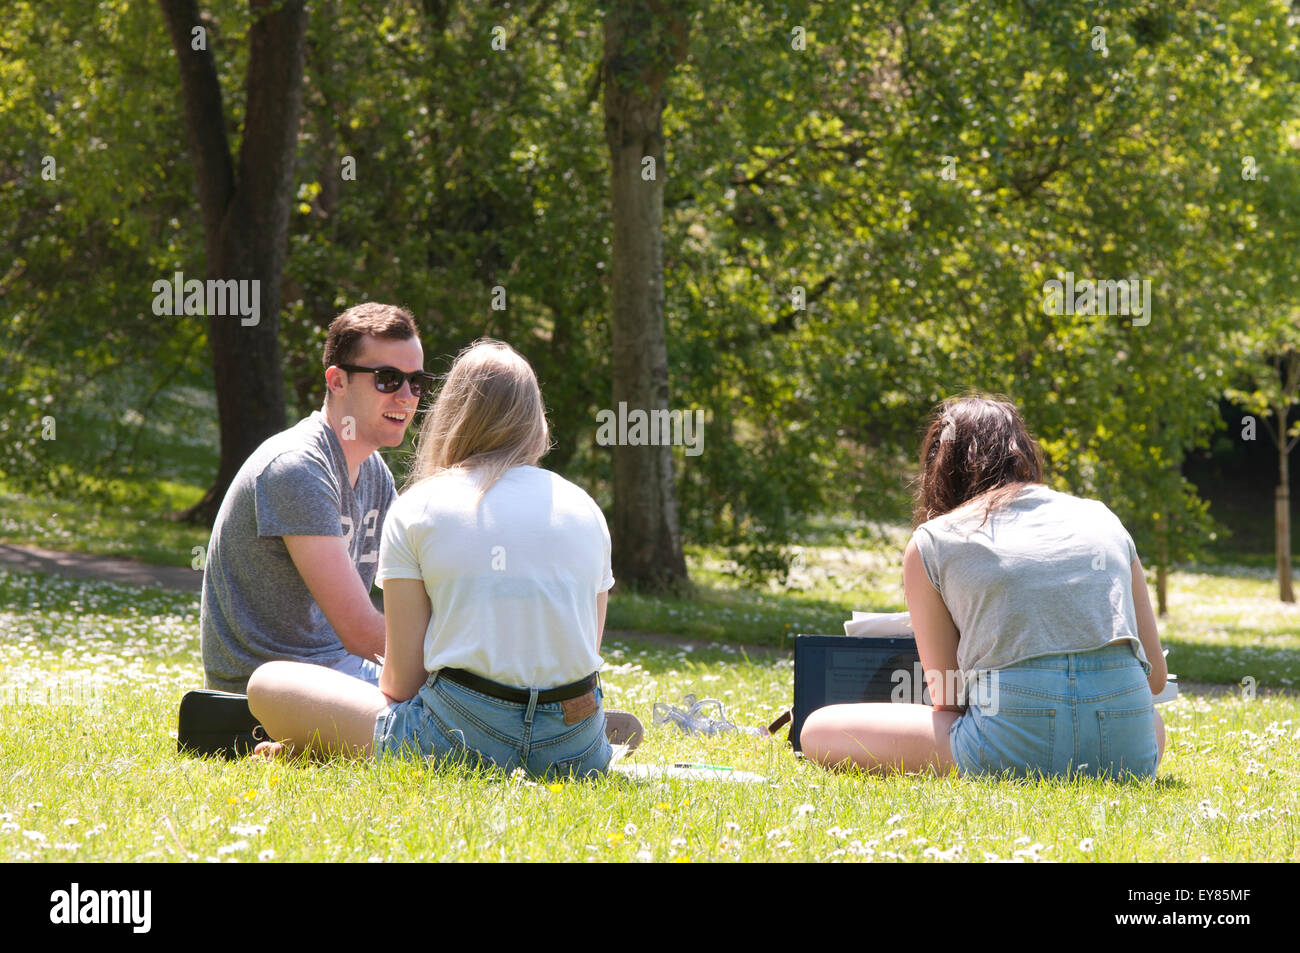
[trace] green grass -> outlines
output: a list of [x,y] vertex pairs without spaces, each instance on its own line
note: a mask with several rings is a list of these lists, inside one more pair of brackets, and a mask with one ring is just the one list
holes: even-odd
[[1180,679],[1237,683],[1246,678],[1254,678],[1256,684],[1292,688],[1300,687],[1300,605],[1281,603],[1277,598],[1277,585],[1271,569],[1228,566],[1209,569],[1191,568],[1170,574],[1169,615],[1160,622],[1161,640],[1169,650],[1170,670],[1179,674]]
[[[783,742],[734,734],[701,740],[651,722],[654,701],[678,702],[686,692],[719,698],[741,725],[764,725],[791,702],[791,665],[784,654],[748,654],[726,642],[787,648],[797,632],[839,632],[852,609],[901,610],[902,526],[838,519],[807,526],[798,564],[782,584],[749,585],[723,550],[695,547],[687,554],[696,593],[690,600],[616,592],[610,603],[609,628],[688,636],[707,644],[693,651],[628,637],[607,639],[604,679],[611,704],[635,712],[648,727],[639,762],[696,761],[731,765],[765,775],[758,785],[674,781],[635,784],[619,778],[547,786],[444,766],[429,768],[397,762],[288,765],[207,761],[175,755],[176,710],[183,691],[201,684],[195,595],[0,572],[0,729],[11,742],[0,747],[0,861],[27,860],[725,860],[1300,860],[1297,833],[1300,756],[1300,609],[1276,602],[1267,508],[1239,502],[1241,534],[1210,546],[1206,564],[1170,574],[1170,615],[1160,623],[1171,667],[1184,682],[1255,683],[1257,696],[1236,687],[1189,695],[1161,708],[1170,739],[1160,778],[1153,783],[995,781],[922,776],[883,779],[821,771],[797,760]],[[211,397],[191,387],[161,400],[143,431],[136,459],[165,461],[158,473],[107,485],[101,503],[21,495],[0,484],[0,540],[188,566],[209,532],[163,518],[197,501],[216,463]],[[71,467],[102,450],[106,420],[60,415],[58,448]]]
[[[908,532],[901,526],[876,525],[849,529],[847,543],[804,547],[799,552],[798,563],[783,582],[754,586],[742,577],[723,549],[690,547],[687,558],[695,588],[694,597],[650,596],[616,590],[610,601],[608,625],[611,629],[662,633],[705,641],[789,648],[795,633],[837,633],[853,610],[900,611],[905,608],[901,583],[901,555]],[[1279,603],[1270,568],[1209,564],[1170,573],[1169,615],[1159,625],[1172,670],[1187,680],[1235,683],[1250,675],[1259,686],[1300,687],[1300,608]],[[156,517],[129,504],[101,507],[0,494],[0,540],[107,555],[124,555],[166,565],[191,566],[194,546],[207,545],[208,531]],[[163,510],[176,510],[197,498],[197,490],[174,484],[160,487],[155,504]]]
[[[0,860],[567,860],[571,861],[982,860],[1130,861],[1300,859],[1300,702],[1290,693],[1187,695],[1161,709],[1170,733],[1160,778],[1150,783],[966,780],[925,775],[883,779],[822,771],[797,760],[783,741],[737,735],[695,739],[651,720],[655,700],[678,702],[687,691],[721,699],[738,725],[762,725],[791,701],[791,663],[781,654],[751,657],[731,645],[686,650],[635,640],[609,642],[604,679],[611,704],[633,711],[647,724],[647,737],[636,757],[643,762],[700,761],[758,771],[768,781],[751,785],[678,781],[635,783],[619,778],[547,786],[448,766],[428,768],[399,762],[293,765],[199,760],[175,754],[176,709],[182,692],[201,683],[195,596],[0,571],[0,732],[13,742],[0,746]],[[1258,601],[1255,579],[1179,577],[1188,626],[1226,627],[1240,605]],[[1239,655],[1253,635],[1228,632],[1226,650]],[[1260,612],[1266,626],[1285,624]]]
[[[687,559],[698,590],[694,599],[644,596],[616,591],[610,601],[608,624],[611,628],[657,632],[714,641],[788,648],[796,633],[840,633],[852,610],[901,611],[905,608],[902,587],[901,555],[908,533],[897,527],[851,545],[804,547],[801,568],[791,572],[785,583],[751,589],[732,575],[722,553],[694,548]],[[1257,686],[1300,687],[1300,605],[1282,603],[1276,599],[1276,584],[1269,569],[1234,566],[1192,567],[1170,573],[1169,614],[1158,623],[1171,670],[1184,680],[1237,684],[1249,676]]]
[[901,554],[909,534],[902,528],[875,525],[867,532],[852,530],[847,542],[837,545],[807,546],[796,549],[795,564],[783,582],[771,580],[756,587],[742,576],[724,549],[687,547],[688,566],[695,591],[691,597],[647,596],[615,589],[610,601],[608,624],[612,628],[657,632],[710,640],[787,648],[793,634],[843,632],[842,625],[854,609],[870,611],[897,611],[902,609]]
[[175,513],[198,501],[203,492],[183,484],[160,482],[152,485],[152,498],[149,504],[118,502],[71,501],[0,491],[0,542],[12,543],[101,555],[129,557],[161,565],[190,566],[194,557],[193,546],[207,546],[211,530],[175,521],[162,514]]

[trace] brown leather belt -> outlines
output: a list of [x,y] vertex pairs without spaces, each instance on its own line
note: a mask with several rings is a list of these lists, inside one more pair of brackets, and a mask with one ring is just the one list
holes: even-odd
[[[448,679],[467,688],[498,699],[526,705],[530,699],[531,691],[494,682],[464,670],[449,668],[439,669],[438,677]],[[559,687],[539,692],[537,696],[537,704],[544,704],[565,701],[582,696],[592,691],[599,685],[598,674],[594,673],[584,679]]]

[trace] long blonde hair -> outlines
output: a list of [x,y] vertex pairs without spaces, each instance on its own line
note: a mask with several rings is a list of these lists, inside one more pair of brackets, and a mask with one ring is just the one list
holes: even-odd
[[462,350],[448,373],[422,425],[406,488],[451,470],[472,471],[479,487],[479,500],[512,466],[535,465],[551,448],[550,434],[540,390],[533,368],[516,350],[501,341],[484,338]]

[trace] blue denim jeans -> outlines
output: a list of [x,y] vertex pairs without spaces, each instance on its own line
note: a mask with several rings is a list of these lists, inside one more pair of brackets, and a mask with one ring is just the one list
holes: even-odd
[[522,766],[532,777],[591,776],[606,771],[613,752],[606,737],[602,690],[596,687],[597,711],[578,722],[567,724],[561,702],[538,704],[534,698],[528,705],[505,701],[470,689],[434,674],[411,700],[387,706],[377,717],[374,736],[375,757],[388,754],[436,760],[460,760],[470,765],[495,766],[508,773]]
[[1131,642],[1126,640],[1097,650],[1036,657],[977,677],[985,683],[971,686],[969,709],[949,728],[950,747],[961,774],[1070,775],[1155,777],[1158,757],[1153,696]]
[[335,670],[367,682],[377,687],[382,668],[376,661],[350,654],[331,667]]

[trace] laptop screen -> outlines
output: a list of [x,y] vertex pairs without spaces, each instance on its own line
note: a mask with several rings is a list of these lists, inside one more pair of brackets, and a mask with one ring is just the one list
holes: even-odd
[[930,704],[914,639],[801,634],[795,637],[794,698],[791,738],[795,751],[801,750],[799,738],[803,723],[811,712],[826,705],[865,702],[916,702]]

